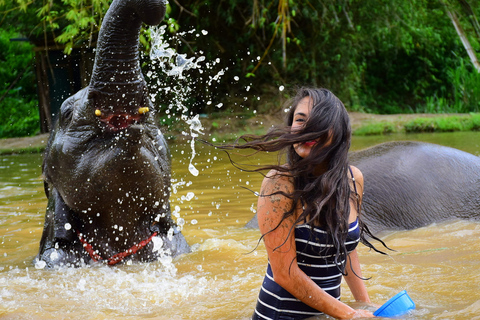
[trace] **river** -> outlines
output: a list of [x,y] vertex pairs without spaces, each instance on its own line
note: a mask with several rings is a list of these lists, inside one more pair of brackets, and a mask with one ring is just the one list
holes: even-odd
[[[252,191],[259,189],[262,178],[259,174],[241,172],[230,164],[224,153],[198,145],[192,163],[199,172],[198,176],[192,175],[188,169],[191,158],[190,146],[177,143],[171,146],[173,157],[173,190],[171,198],[172,208],[176,208],[184,222],[183,232],[193,252],[174,259],[145,264],[122,265],[113,267],[99,266],[53,270],[37,270],[32,262],[37,252],[43,226],[46,203],[41,176],[41,154],[32,154],[0,156],[0,319],[246,319],[251,316],[265,271],[267,258],[258,230],[244,229],[244,225],[254,214],[256,198]],[[478,274],[480,267],[480,222],[455,220],[410,231],[383,232],[381,238],[396,251],[384,256],[369,251],[360,244],[359,251],[364,276],[372,278],[366,282],[372,302],[379,305],[405,288],[418,307],[403,319],[480,319],[480,282]],[[449,146],[480,155],[479,132],[353,137],[352,150],[362,149],[385,141],[398,140],[420,140]],[[346,285],[342,283],[342,301],[358,308]],[[270,154],[243,162],[255,164],[273,159]]]

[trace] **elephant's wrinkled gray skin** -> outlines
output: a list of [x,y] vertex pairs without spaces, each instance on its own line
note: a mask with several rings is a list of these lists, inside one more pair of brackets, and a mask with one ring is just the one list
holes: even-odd
[[[350,154],[350,163],[360,169],[364,176],[365,186],[362,209],[363,218],[365,222],[374,233],[386,230],[407,230],[426,226],[433,223],[457,218],[464,219],[480,219],[480,157],[453,148],[427,143],[406,141],[385,143],[367,149]],[[247,223],[247,227],[259,228],[255,217]]]
[[[145,82],[139,66],[138,53],[138,40],[142,21],[152,26],[161,22],[165,14],[165,4],[163,0],[115,0],[111,5],[103,21],[99,36],[94,68],[90,84],[63,103],[56,125],[49,139],[45,153],[43,168],[48,203],[43,234],[36,262],[44,261],[47,268],[59,266],[78,266],[97,260],[113,264],[121,260],[150,261],[165,253],[174,256],[189,251],[189,246],[171,218],[169,202],[170,172],[170,153],[165,140],[154,118],[154,107],[148,96]],[[108,260],[118,254],[122,256],[118,259]],[[144,244],[144,247],[134,248],[138,244]],[[137,252],[131,255],[129,249]]]

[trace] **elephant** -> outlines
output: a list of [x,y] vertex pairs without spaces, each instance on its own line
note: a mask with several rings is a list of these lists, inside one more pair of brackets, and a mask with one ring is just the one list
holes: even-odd
[[42,168],[46,195],[48,199],[43,232],[34,265],[45,268],[86,266],[93,263],[113,265],[118,263],[143,262],[153,261],[164,255],[175,256],[189,252],[190,248],[180,230],[172,219],[169,202],[171,178],[171,155],[165,139],[155,119],[155,108],[148,95],[147,86],[140,68],[139,57],[139,36],[142,22],[148,25],[157,25],[163,20],[166,9],[165,0],[114,0],[106,13],[99,33],[93,70],[89,85],[64,101],[46,146]]
[[[407,141],[397,141],[384,143],[360,151],[349,153],[350,163],[362,171],[365,183],[362,206],[362,219],[373,233],[390,230],[409,230],[452,219],[467,219],[480,220],[480,157],[452,148],[431,143]],[[246,228],[258,228],[258,223],[255,217],[247,223]]]

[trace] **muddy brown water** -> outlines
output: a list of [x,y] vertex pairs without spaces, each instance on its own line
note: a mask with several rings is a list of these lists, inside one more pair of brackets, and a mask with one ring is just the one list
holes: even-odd
[[[198,177],[188,171],[191,155],[190,145],[171,145],[173,156],[173,178],[172,207],[179,213],[178,222],[184,223],[183,232],[194,251],[173,260],[167,258],[154,263],[125,265],[110,267],[99,265],[74,269],[44,270],[36,269],[32,261],[37,252],[42,230],[46,204],[41,177],[41,154],[0,156],[0,319],[247,319],[251,316],[265,271],[267,258],[262,243],[257,247],[259,231],[242,228],[254,214],[256,198],[250,190],[258,190],[262,179],[261,175],[241,172],[233,167],[222,152],[196,145],[197,154],[192,162],[199,171]],[[369,251],[360,244],[359,251],[364,276],[372,278],[366,282],[372,302],[379,304],[405,288],[417,305],[417,309],[403,318],[408,319],[480,319],[480,222],[455,220],[410,231],[384,232],[380,237],[396,250],[386,257]],[[446,133],[442,134],[398,135],[354,138],[352,149],[360,149],[389,140],[420,140],[454,147],[480,156],[480,133]],[[372,308],[354,303],[347,286],[343,283],[342,300],[354,307]],[[273,159],[272,154],[243,161],[251,164],[264,163]]]

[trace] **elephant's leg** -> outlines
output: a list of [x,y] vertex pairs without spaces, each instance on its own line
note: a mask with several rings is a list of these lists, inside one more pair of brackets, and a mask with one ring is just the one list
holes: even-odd
[[71,265],[79,265],[82,259],[87,257],[84,252],[75,232],[75,223],[73,220],[74,213],[67,206],[54,188],[49,198],[45,220],[45,224],[40,245],[40,250],[36,260],[45,262],[47,268],[52,268],[56,266]]
[[[169,203],[164,207],[164,212],[158,214],[159,219],[152,224],[152,233],[157,232],[159,236],[162,240],[162,250],[170,253],[171,256],[176,256],[181,254],[191,252],[190,247],[187,243],[185,238],[178,227],[174,222],[171,217],[171,212]],[[161,248],[156,248],[153,250],[157,250]]]

